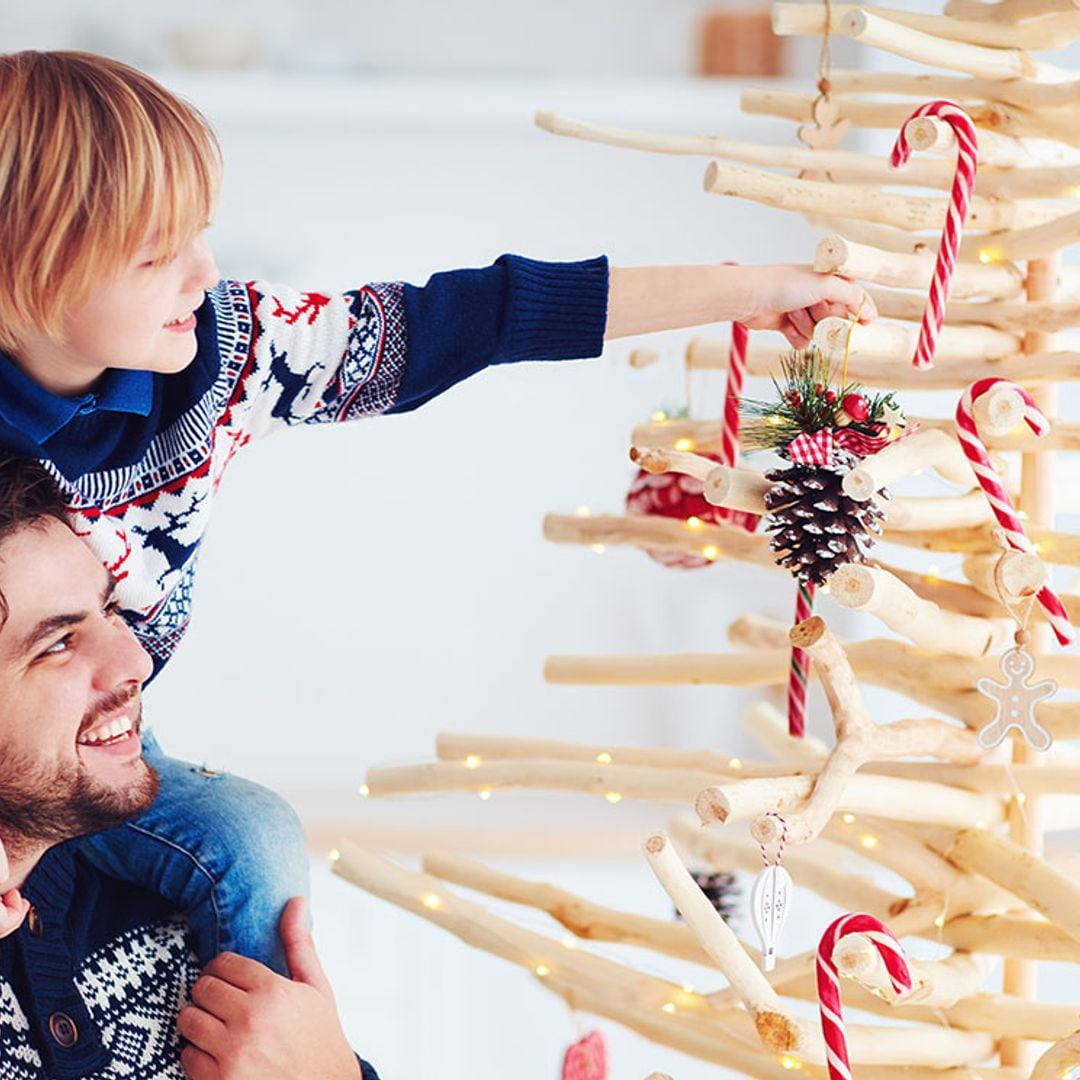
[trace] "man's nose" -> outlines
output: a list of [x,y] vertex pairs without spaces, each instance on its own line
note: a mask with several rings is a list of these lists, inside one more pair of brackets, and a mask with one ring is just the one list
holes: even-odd
[[111,692],[121,686],[133,683],[140,685],[149,678],[153,670],[153,662],[127,625],[118,618],[105,626],[99,637],[95,681],[99,690]]

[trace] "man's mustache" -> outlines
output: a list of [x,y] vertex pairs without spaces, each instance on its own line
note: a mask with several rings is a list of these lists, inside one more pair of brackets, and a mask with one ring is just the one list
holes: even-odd
[[[113,691],[87,711],[80,725],[78,734],[80,735],[94,726],[103,716],[120,709],[138,696],[139,688],[136,684],[124,690]],[[141,709],[140,716],[135,718],[135,727],[137,731],[141,717]]]

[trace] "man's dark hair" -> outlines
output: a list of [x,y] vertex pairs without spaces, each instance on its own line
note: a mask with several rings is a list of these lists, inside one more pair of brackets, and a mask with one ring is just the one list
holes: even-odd
[[38,523],[45,518],[53,518],[66,523],[65,502],[55,479],[38,460],[28,456],[0,456],[0,542],[19,528]]
[[[23,455],[0,456],[0,545],[14,533],[26,527],[40,527],[52,519],[67,524],[65,502],[55,479],[38,460]],[[6,599],[0,593],[0,622],[6,620],[8,613]]]

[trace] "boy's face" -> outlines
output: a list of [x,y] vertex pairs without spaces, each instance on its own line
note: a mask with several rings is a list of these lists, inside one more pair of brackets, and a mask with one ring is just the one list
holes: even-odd
[[0,835],[8,845],[51,843],[121,823],[146,808],[157,792],[156,776],[140,756],[141,685],[151,672],[151,661],[120,616],[112,597],[114,581],[89,550],[63,522],[53,521],[20,529],[0,544],[0,589],[8,612],[0,628]]
[[67,318],[65,350],[93,369],[116,368],[146,370],[167,374],[181,371],[193,360],[196,350],[194,313],[204,302],[205,290],[213,286],[220,277],[206,237],[200,233],[173,259],[165,263],[154,261],[154,249],[148,243],[119,277],[96,288],[88,300]]
[[39,334],[23,338],[14,359],[39,384],[62,397],[85,394],[107,368],[151,371],[166,374],[182,371],[193,359],[196,351],[194,311],[202,305],[206,290],[216,283],[220,275],[205,236],[200,234],[187,244],[176,257],[164,263],[155,261],[155,249],[149,241],[119,276],[95,287],[87,300],[67,314],[64,325],[66,340],[60,345]]

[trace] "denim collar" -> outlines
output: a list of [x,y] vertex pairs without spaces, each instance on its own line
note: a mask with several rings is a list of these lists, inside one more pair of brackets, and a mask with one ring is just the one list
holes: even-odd
[[26,374],[5,354],[0,353],[0,418],[40,446],[64,428],[74,417],[100,411],[127,413],[144,417],[149,415],[153,401],[153,373],[141,370],[109,369],[104,373],[94,391],[76,398],[62,397],[47,391]]

